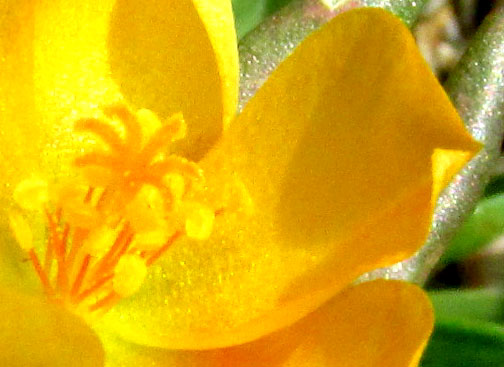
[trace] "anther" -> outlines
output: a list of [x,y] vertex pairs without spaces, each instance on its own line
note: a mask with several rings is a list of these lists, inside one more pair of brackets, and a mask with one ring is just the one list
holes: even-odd
[[127,297],[135,293],[141,286],[147,273],[147,267],[144,260],[140,256],[133,254],[125,254],[119,261],[114,269],[113,288],[117,294],[123,297]]
[[49,192],[47,182],[40,179],[34,178],[25,180],[19,183],[16,187],[13,194],[14,201],[22,208],[26,210],[41,210],[46,203],[48,202],[49,198]]
[[212,231],[215,217],[215,212],[211,210],[207,207],[198,203],[195,203],[187,207],[187,215],[185,225],[185,231],[188,237],[199,240],[203,240],[208,239]]

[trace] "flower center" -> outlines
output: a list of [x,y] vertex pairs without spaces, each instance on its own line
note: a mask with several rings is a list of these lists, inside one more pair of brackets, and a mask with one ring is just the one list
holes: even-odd
[[[168,145],[185,136],[185,124],[181,114],[176,114],[163,124],[153,112],[142,109],[133,114],[125,105],[114,105],[103,108],[103,118],[84,118],[75,122],[75,131],[90,134],[101,140],[104,149],[95,149],[76,158],[73,165],[79,172],[78,178],[68,182],[52,184],[38,178],[26,179],[18,184],[13,192],[14,201],[20,207],[9,212],[10,227],[19,245],[27,254],[48,298],[63,303],[79,313],[105,312],[122,298],[132,295],[140,288],[150,266],[183,236],[198,240],[206,240],[211,234],[215,217],[222,212],[222,208],[214,210],[204,203],[201,196],[205,189],[203,173],[197,164],[167,151]],[[30,210],[44,214],[46,228],[45,249],[37,247],[28,218]]]

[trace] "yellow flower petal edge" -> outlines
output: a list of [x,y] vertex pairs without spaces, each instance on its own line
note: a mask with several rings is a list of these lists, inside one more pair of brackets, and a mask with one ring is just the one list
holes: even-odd
[[238,94],[239,73],[238,56],[236,41],[236,34],[231,2],[227,0],[193,0],[194,6],[198,11],[201,20],[205,25],[210,40],[213,46],[221,80],[223,97],[222,100],[223,107],[224,129],[228,127],[236,113]]
[[138,294],[115,307],[106,317],[110,326],[126,339],[152,346],[187,349],[209,349],[248,342],[291,324],[315,309],[364,272],[395,263],[412,255],[426,241],[436,196],[456,171],[480,149],[480,145],[471,138],[443,90],[424,62],[409,31],[400,20],[384,10],[368,8],[345,12],[305,40],[274,73],[249,103],[221,141],[201,163],[209,188],[218,191],[224,183],[236,180],[244,187],[252,209],[248,215],[219,215],[211,238],[201,243],[181,240],[160,263]]
[[219,366],[246,367],[266,366],[270,367],[333,366],[358,367],[415,367],[418,363],[418,358],[423,350],[433,326],[433,312],[427,296],[420,288],[403,282],[378,280],[349,288],[342,292],[315,311],[287,328],[282,329],[253,342],[229,348],[204,351],[175,351],[144,347],[127,343],[108,336],[104,338],[104,347],[109,358],[109,367],[121,366],[128,367],[148,365],[158,366],[171,365],[179,367],[215,367]]
[[238,90],[238,56],[231,2],[226,0],[180,0],[145,2],[126,0],[117,0],[112,15],[110,32],[108,36],[109,59],[113,78],[118,80],[123,94],[129,101],[138,107],[151,109],[163,118],[168,117],[175,113],[182,112],[188,123],[188,135],[185,141],[180,144],[179,150],[192,159],[199,159],[216,141],[234,116],[236,111]]
[[38,298],[22,295],[0,287],[0,365],[12,367],[39,366],[64,367],[70,366],[81,367],[99,367],[104,365],[104,354],[101,343],[95,333],[86,325],[82,319],[68,312],[60,306],[47,303]]

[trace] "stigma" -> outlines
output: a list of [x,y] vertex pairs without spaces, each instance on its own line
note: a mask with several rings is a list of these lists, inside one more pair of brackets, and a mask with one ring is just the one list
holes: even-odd
[[[75,177],[64,182],[49,182],[37,177],[28,178],[17,184],[12,197],[16,205],[9,213],[9,221],[12,233],[20,247],[27,255],[48,299],[62,303],[78,313],[90,313],[105,312],[120,300],[137,292],[142,285],[150,267],[180,239],[186,237],[196,240],[205,240],[211,235],[216,215],[222,213],[222,208],[214,210],[201,199],[206,187],[203,172],[197,164],[170,152],[170,144],[185,137],[186,126],[182,114],[176,114],[162,122],[151,110],[143,109],[133,112],[123,104],[103,107],[101,118],[83,118],[76,121],[74,127],[76,132],[91,135],[97,142],[93,149],[75,158],[73,165],[76,173]],[[43,216],[46,228],[43,246],[38,245],[28,218],[31,211]]]

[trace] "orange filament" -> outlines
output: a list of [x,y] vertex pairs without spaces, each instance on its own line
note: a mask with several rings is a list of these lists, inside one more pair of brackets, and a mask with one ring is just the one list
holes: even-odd
[[35,249],[31,249],[29,252],[29,256],[31,261],[38,276],[41,281],[43,287],[46,294],[51,297],[54,296],[55,293],[52,287],[46,272],[44,271],[34,250]]
[[121,297],[114,292],[110,292],[109,294],[89,307],[89,311],[94,312],[92,311],[96,311],[100,309],[104,309],[105,310],[110,307],[114,305],[120,298]]
[[[123,105],[114,105],[103,108],[104,115],[111,119],[119,119],[124,129],[124,137],[111,125],[101,119],[85,118],[78,120],[74,126],[77,131],[91,133],[106,145],[106,151],[93,151],[86,153],[75,160],[75,167],[82,168],[98,167],[98,181],[104,185],[86,182],[78,202],[67,203],[63,194],[59,198],[55,207],[46,200],[47,185],[42,180],[27,180],[20,184],[16,194],[26,207],[35,207],[41,203],[47,226],[47,241],[43,266],[31,244],[31,234],[18,214],[12,216],[11,224],[22,246],[26,250],[48,298],[66,305],[79,312],[106,311],[122,298],[134,293],[140,285],[146,273],[146,267],[151,266],[184,235],[197,239],[203,239],[213,224],[213,216],[221,214],[222,210],[214,212],[193,200],[187,206],[187,218],[176,222],[179,228],[171,228],[168,222],[169,213],[195,189],[195,184],[202,181],[202,172],[196,164],[185,159],[167,152],[167,145],[185,134],[185,125],[181,115],[175,115],[151,135],[143,133],[140,119],[158,119],[150,111],[144,110],[136,115]],[[145,243],[136,239],[143,233],[144,238],[155,238],[158,243],[145,247]],[[90,213],[99,217],[81,224],[74,218],[90,218],[81,213]],[[23,195],[29,188],[33,203]],[[154,189],[157,194],[144,190],[145,185]],[[153,237],[144,236],[150,231],[157,234]],[[189,219],[191,219],[190,231],[185,229]],[[163,202],[158,206],[157,199]],[[143,204],[137,201],[148,200]]]
[[113,279],[113,275],[109,274],[95,282],[94,284],[81,293],[75,298],[74,303],[78,303],[81,302],[88,297],[102,288],[105,284]]
[[80,228],[76,228],[73,234],[72,241],[72,245],[68,254],[66,261],[69,267],[72,267],[76,256],[78,254],[82,247],[85,240],[89,233],[89,231]]
[[92,272],[93,275],[92,278],[94,280],[99,277],[99,275],[104,273],[109,270],[110,270],[111,266],[111,261],[114,256],[116,252],[118,252],[121,247],[125,242],[128,243],[127,238],[129,234],[129,225],[125,225],[117,237],[115,241],[110,249],[106,254],[96,265],[96,268]]
[[44,262],[44,266],[43,268],[45,273],[49,274],[51,271],[51,267],[53,259],[53,247],[49,245],[50,244],[52,244],[52,241],[49,241],[48,245],[46,250]]
[[[172,245],[182,234],[181,232],[176,232],[166,243],[155,252],[147,259],[146,264],[148,266],[152,265],[157,259],[169,249]],[[144,253],[142,257],[145,257],[145,253]]]
[[[46,217],[49,229],[46,253],[46,258],[49,262],[43,268],[33,248],[29,252],[29,256],[38,277],[48,298],[90,312],[107,309],[122,298],[111,289],[115,267],[124,254],[138,254],[144,260],[147,267],[152,266],[180,238],[184,235],[184,230],[179,230],[169,237],[167,241],[156,249],[148,250],[135,248],[134,241],[135,234],[128,222],[123,223],[109,249],[100,257],[94,256],[86,252],[84,241],[89,238],[89,231],[79,227],[74,228],[68,223],[64,221],[64,211],[62,217],[47,211]],[[57,268],[55,279],[51,281],[51,266],[55,261]],[[47,256],[48,251],[52,251],[54,257]],[[220,215],[223,210],[218,210],[215,214]],[[81,258],[79,262],[74,260]]]
[[[128,222],[124,223],[110,247],[100,258],[85,252],[84,241],[89,238],[89,231],[79,227],[74,228],[68,223],[64,221],[64,215],[58,214],[60,207],[54,214],[46,210],[46,215],[48,231],[48,238],[46,252],[46,264],[42,266],[33,248],[28,253],[30,259],[43,287],[44,291],[50,299],[67,304],[73,304],[75,308],[84,304],[86,309],[91,312],[111,306],[121,298],[116,294],[107,296],[100,300],[96,300],[106,292],[111,292],[115,266],[125,253],[144,253],[147,266],[151,266],[181,234],[181,232],[171,238],[169,245],[165,244],[160,249],[153,251],[140,251],[132,246],[134,235]],[[51,266],[55,261],[57,268],[54,284],[51,280]],[[77,265],[75,259],[80,257],[82,261]],[[70,275],[75,273],[74,278]]]
[[82,284],[91,260],[91,257],[88,253],[84,258],[78,273],[76,277],[70,293],[71,298],[75,298]]

